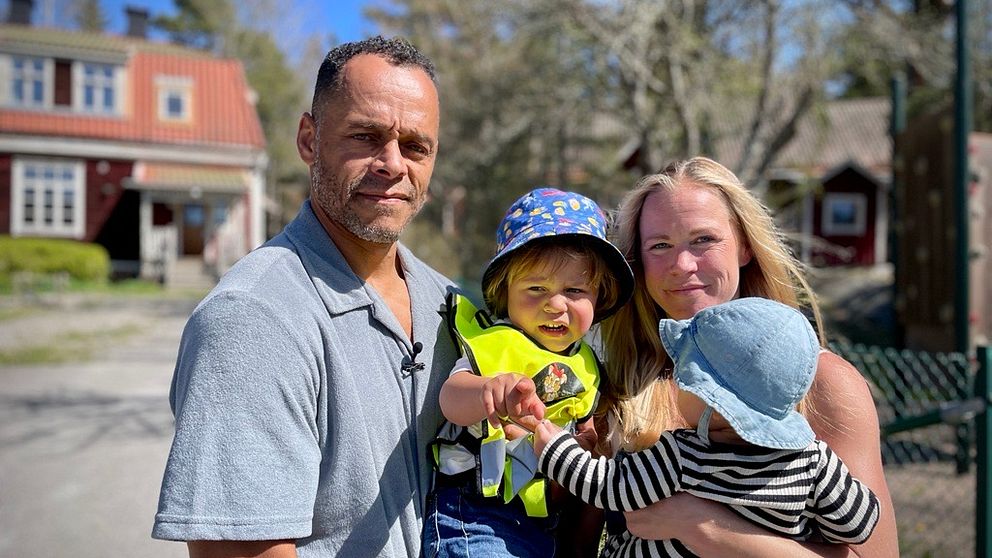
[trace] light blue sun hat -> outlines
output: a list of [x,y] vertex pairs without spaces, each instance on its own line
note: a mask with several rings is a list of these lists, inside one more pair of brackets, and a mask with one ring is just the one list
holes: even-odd
[[618,285],[617,301],[614,305],[596,312],[595,321],[599,322],[614,313],[628,301],[634,291],[634,275],[628,263],[620,251],[607,240],[607,222],[603,211],[592,199],[580,194],[547,187],[532,190],[518,199],[510,206],[497,229],[497,247],[495,256],[485,265],[481,285],[484,293],[492,277],[495,264],[504,260],[514,251],[526,244],[537,239],[549,237],[573,236],[589,244],[604,258],[608,271],[616,277]]
[[803,449],[816,438],[806,419],[795,408],[809,390],[815,374],[820,347],[817,337],[807,318],[794,308],[766,298],[747,297],[704,309],[688,320],[662,319],[659,324],[661,341],[674,363],[673,377],[679,388],[694,394],[709,406],[696,429],[705,440],[711,410],[715,410],[727,420],[741,438],[755,445],[777,449]]

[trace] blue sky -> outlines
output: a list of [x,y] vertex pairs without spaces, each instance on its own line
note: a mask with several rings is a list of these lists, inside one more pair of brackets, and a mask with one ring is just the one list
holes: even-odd
[[[367,35],[372,26],[362,16],[361,9],[367,2],[359,0],[294,0],[290,2],[276,2],[281,5],[293,5],[297,8],[285,10],[287,17],[299,16],[298,20],[304,34],[318,33],[324,35],[331,31],[342,42],[361,38]],[[126,25],[124,18],[124,6],[146,7],[152,15],[173,12],[173,0],[105,0],[101,2],[105,14],[111,19],[109,27],[113,31],[123,30]],[[44,1],[36,0],[36,5]]]
[[[282,10],[280,20],[273,25],[278,31],[275,35],[283,48],[291,57],[307,38],[315,34],[323,38],[332,33],[340,43],[365,37],[374,32],[375,28],[362,14],[362,8],[375,0],[298,0],[286,1],[274,0],[273,4],[293,7]],[[124,10],[127,5],[149,9],[151,16],[173,12],[173,0],[100,0],[104,15],[109,19],[107,31],[113,33],[124,33],[126,28]],[[58,12],[67,2],[63,0],[34,0],[35,6],[33,16],[35,24],[63,24],[59,22],[44,20],[60,18]],[[10,0],[0,0],[0,14],[6,15]],[[159,38],[153,34],[151,38]],[[240,0],[234,0],[237,5]]]

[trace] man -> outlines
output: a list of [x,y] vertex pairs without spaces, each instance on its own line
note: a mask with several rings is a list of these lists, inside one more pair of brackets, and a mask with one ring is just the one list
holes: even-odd
[[165,473],[153,537],[187,541],[191,557],[417,556],[420,546],[420,521],[432,471],[426,449],[440,422],[436,395],[456,356],[438,313],[451,283],[420,261],[398,242],[399,235],[424,203],[438,147],[439,108],[432,63],[405,41],[375,38],[334,48],[320,66],[311,112],[302,114],[296,141],[301,158],[310,167],[311,197],[282,233],[240,261],[194,311],[183,334],[170,399],[176,419],[176,434]]

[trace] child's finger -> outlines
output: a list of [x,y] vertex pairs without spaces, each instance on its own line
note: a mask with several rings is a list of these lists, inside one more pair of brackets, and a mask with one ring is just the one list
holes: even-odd
[[535,432],[537,428],[541,421],[533,416],[531,415],[527,415],[523,416],[515,417],[512,420],[513,423],[531,432]]
[[545,414],[546,408],[544,402],[535,394],[529,404],[527,409],[531,415],[533,415],[536,419],[541,420],[545,419]]
[[490,424],[494,428],[500,426],[501,422],[495,405],[493,396],[491,392],[487,390],[483,394],[482,399],[484,411]]

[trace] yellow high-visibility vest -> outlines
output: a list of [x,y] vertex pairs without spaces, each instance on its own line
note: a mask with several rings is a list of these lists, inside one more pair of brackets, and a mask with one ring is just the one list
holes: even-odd
[[[453,294],[447,298],[447,323],[462,355],[468,359],[475,374],[489,376],[512,372],[530,377],[536,385],[537,393],[546,406],[545,418],[565,429],[592,416],[598,402],[600,377],[598,361],[592,349],[583,341],[569,356],[545,350],[520,330],[508,323],[494,323],[486,311],[478,310],[465,296]],[[502,427],[492,428],[486,419],[479,424],[483,436],[478,448],[477,463],[482,495],[488,497],[502,496],[505,503],[519,495],[529,516],[545,518],[548,514],[546,499],[548,481],[522,465],[520,461],[507,453],[507,441]],[[439,437],[434,444],[435,459],[439,460],[437,444],[457,442]],[[532,437],[528,435],[527,443],[532,444]],[[531,444],[527,451],[533,452]]]

